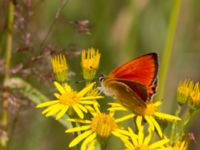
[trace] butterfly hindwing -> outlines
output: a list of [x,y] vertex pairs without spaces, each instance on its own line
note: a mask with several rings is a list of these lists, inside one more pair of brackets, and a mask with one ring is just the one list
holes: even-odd
[[[121,80],[113,79],[109,80],[109,79],[106,81],[104,82],[107,82],[107,85],[113,93],[112,93],[117,100],[120,100],[121,104],[125,106],[126,107],[127,107],[132,110],[133,108],[137,106],[146,107],[146,105],[145,103],[138,93],[137,92],[139,91],[135,91],[129,87],[126,83],[119,81]],[[142,86],[140,89],[139,86],[137,90],[139,90],[141,92],[145,92],[145,91]]]
[[132,81],[129,80],[115,79],[119,82],[121,82],[125,84],[133,91],[144,101],[146,101],[148,96],[148,93],[146,92],[148,92],[146,87],[143,85],[139,83]]

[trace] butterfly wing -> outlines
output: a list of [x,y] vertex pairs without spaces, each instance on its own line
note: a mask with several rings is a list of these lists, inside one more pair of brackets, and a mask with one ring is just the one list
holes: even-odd
[[113,70],[108,76],[115,77],[120,79],[129,80],[133,81],[138,82],[147,86],[152,84],[155,80],[157,75],[158,69],[158,58],[156,53],[150,53],[145,55],[144,55],[135,59]]
[[130,81],[139,83],[145,86],[147,91],[147,98],[143,100],[147,100],[151,99],[151,97],[155,92],[157,84],[157,78],[156,78],[158,70],[158,57],[156,53],[150,53],[145,55],[144,55],[137,58],[117,68],[110,72],[111,73],[107,76],[113,78],[117,78],[124,82],[132,89],[131,87],[132,83]]
[[112,78],[107,78],[103,83],[103,87],[108,90],[110,90],[105,93],[109,93],[117,99],[121,104],[127,108],[132,111],[134,111],[134,107],[135,108],[139,106],[140,107],[146,107],[146,105],[142,98],[141,99],[141,95],[146,95],[146,89],[143,85],[136,83],[134,90],[130,88],[127,84],[119,80]]

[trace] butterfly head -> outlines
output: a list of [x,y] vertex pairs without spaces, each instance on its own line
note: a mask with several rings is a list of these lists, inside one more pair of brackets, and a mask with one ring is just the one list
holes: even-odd
[[99,77],[99,81],[102,82],[104,81],[105,77],[102,73]]

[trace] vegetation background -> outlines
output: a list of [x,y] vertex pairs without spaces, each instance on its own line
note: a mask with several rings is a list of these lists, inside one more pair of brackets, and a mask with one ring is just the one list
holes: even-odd
[[[17,76],[22,78],[38,89],[52,99],[53,95],[54,87],[52,83],[53,79],[49,61],[51,56],[57,53],[61,52],[67,55],[70,69],[70,82],[75,86],[74,81],[82,80],[80,61],[80,50],[93,47],[99,49],[102,55],[100,66],[99,73],[107,74],[111,69],[136,57],[151,52],[158,52],[160,64],[160,68],[165,57],[164,52],[164,48],[168,31],[170,17],[173,8],[177,0],[99,0],[101,1],[93,0],[50,0],[12,0],[15,4],[13,29],[12,33],[12,52],[10,72],[10,76]],[[176,89],[177,85],[180,80],[189,79],[196,81],[200,81],[200,17],[200,0],[181,0],[181,7],[177,21],[177,25],[172,47],[167,75],[163,86],[165,87],[164,94],[160,97],[163,100],[162,111],[174,114],[176,107]],[[13,131],[12,138],[9,144],[9,150],[66,150],[68,143],[74,138],[64,133],[64,127],[53,119],[42,116],[40,110],[35,109],[35,105],[25,97],[11,93],[10,96],[9,117]],[[4,74],[5,54],[6,28],[8,21],[8,0],[0,0],[0,57],[0,79],[2,85]],[[200,121],[198,113],[193,119],[193,123],[187,130],[194,133],[196,141],[192,141],[189,149],[198,150],[200,146]],[[119,147],[116,142],[110,141],[110,149],[115,149]]]

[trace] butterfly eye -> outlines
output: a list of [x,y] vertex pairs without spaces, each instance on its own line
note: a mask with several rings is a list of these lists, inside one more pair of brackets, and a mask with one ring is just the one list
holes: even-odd
[[101,83],[104,79],[104,76],[102,75],[99,76],[99,80]]

